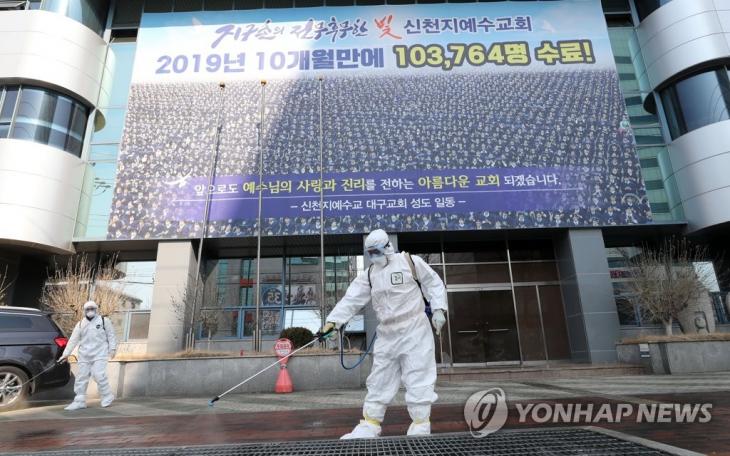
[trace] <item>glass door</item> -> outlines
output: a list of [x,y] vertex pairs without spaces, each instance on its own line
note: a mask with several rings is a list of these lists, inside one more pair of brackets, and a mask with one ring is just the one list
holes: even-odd
[[511,289],[466,289],[449,291],[448,296],[452,354],[454,363],[491,363],[520,362],[520,355],[517,328]]

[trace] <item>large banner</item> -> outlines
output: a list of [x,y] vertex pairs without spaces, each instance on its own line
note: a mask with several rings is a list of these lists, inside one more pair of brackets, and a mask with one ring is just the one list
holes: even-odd
[[112,239],[197,237],[208,223],[209,237],[251,236],[257,233],[259,208],[263,235],[319,234],[322,222],[327,233],[361,233],[379,227],[394,231],[459,230],[640,224],[652,221],[624,102],[620,91],[603,14],[599,0],[564,0],[558,1],[315,8],[213,12],[144,14],[140,30],[108,236]]

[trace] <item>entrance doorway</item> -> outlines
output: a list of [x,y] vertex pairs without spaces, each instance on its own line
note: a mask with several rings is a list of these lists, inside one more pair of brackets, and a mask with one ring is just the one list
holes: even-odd
[[512,293],[511,289],[466,289],[448,291],[451,344],[454,363],[508,363],[520,361],[518,334]]

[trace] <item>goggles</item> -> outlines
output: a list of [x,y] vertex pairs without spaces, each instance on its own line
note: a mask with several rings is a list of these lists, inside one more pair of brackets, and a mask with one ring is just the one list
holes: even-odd
[[385,255],[385,250],[389,245],[389,243],[383,246],[374,246],[367,248],[366,252],[370,258],[376,258]]

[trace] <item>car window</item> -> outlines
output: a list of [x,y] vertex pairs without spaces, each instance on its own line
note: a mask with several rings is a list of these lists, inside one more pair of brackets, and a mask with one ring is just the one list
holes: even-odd
[[53,331],[53,328],[47,317],[41,316],[22,314],[0,314],[0,331],[29,332],[42,332]]

